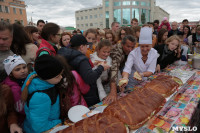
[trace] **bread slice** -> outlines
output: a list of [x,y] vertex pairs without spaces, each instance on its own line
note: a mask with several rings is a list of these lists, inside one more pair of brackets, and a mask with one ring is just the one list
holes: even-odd
[[142,80],[142,76],[136,71],[134,74],[134,78],[141,81]]
[[128,80],[126,79],[121,79],[118,84],[119,88],[120,87],[125,84],[128,84]]

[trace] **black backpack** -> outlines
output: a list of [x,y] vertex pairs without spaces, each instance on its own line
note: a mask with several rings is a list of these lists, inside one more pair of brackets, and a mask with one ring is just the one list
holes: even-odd
[[54,87],[44,90],[41,90],[35,91],[28,95],[27,102],[27,107],[29,107],[29,102],[32,97],[34,94],[34,93],[38,92],[45,93],[50,97],[51,101],[51,105],[52,105],[56,102],[58,94],[58,90]]

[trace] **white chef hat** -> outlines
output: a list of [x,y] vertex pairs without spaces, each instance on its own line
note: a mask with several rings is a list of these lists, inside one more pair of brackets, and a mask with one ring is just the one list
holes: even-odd
[[144,27],[142,28],[141,28],[139,40],[139,44],[152,44],[152,28],[148,27]]
[[15,67],[21,64],[26,64],[26,62],[21,58],[22,57],[15,54],[13,56],[9,56],[3,61],[5,72],[6,70],[7,75],[11,75],[10,74]]

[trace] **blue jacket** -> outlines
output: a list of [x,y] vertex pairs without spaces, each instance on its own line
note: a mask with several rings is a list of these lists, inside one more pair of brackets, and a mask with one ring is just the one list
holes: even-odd
[[[29,106],[27,106],[27,103],[26,103],[24,108],[26,116],[26,118],[24,122],[24,129],[26,133],[38,133],[46,131],[52,128],[58,124],[62,122],[61,121],[59,118],[60,114],[60,109],[59,96],[57,96],[57,100],[56,100],[55,104],[51,105],[51,100],[49,96],[45,93],[41,92],[35,92],[29,102]],[[36,77],[36,78],[33,79],[28,88],[28,93],[30,94],[35,91],[41,90],[45,90],[54,87],[54,85],[50,84],[47,82]],[[25,86],[27,81],[31,75],[36,74],[36,72],[32,72],[27,78],[23,86],[22,85],[22,90],[23,90]]]

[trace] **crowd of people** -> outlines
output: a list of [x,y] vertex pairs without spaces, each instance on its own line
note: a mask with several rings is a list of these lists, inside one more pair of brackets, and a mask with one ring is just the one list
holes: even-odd
[[70,108],[76,105],[83,105],[87,107],[93,106],[101,101],[105,104],[109,104],[117,100],[117,94],[127,89],[132,88],[141,82],[133,76],[136,71],[143,81],[156,72],[160,72],[171,64],[178,60],[187,61],[187,53],[200,52],[200,25],[189,26],[186,18],[179,27],[177,21],[170,24],[167,17],[164,17],[161,25],[157,19],[153,22],[149,22],[141,26],[138,25],[138,20],[134,17],[131,22],[131,27],[121,27],[118,22],[113,22],[111,28],[99,29],[90,28],[82,33],[80,30],[76,30],[71,33],[63,31],[60,26],[54,23],[46,23],[42,20],[38,20],[37,27],[31,26],[23,26],[18,23],[10,24],[6,22],[0,22],[0,115],[0,132],[9,133],[21,132],[31,133],[44,132],[49,130],[59,124],[63,124],[68,117],[67,113]]

